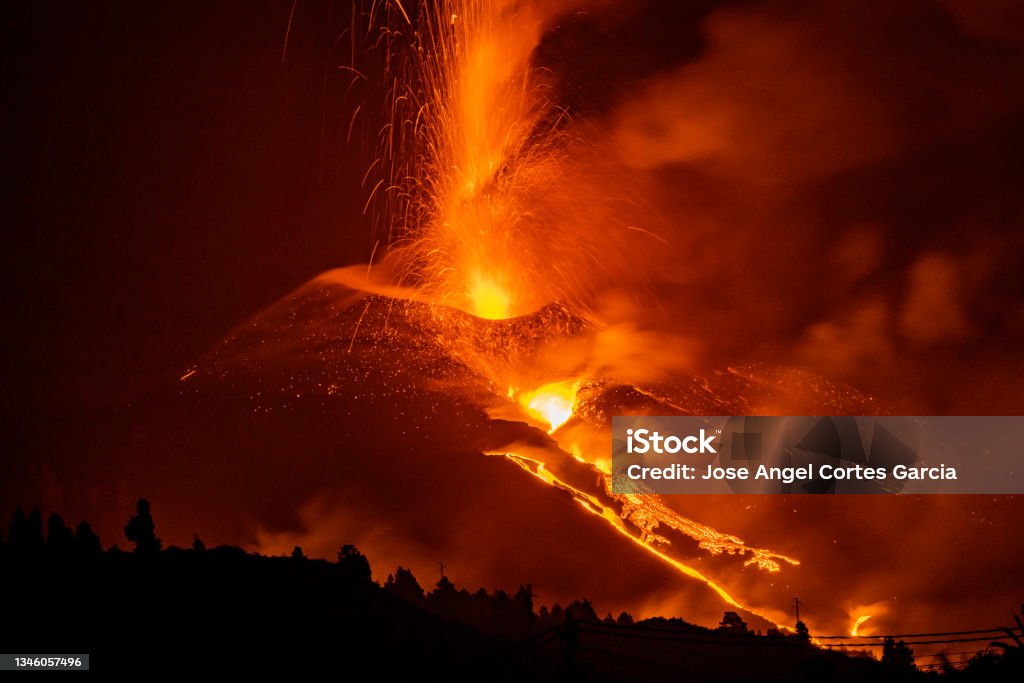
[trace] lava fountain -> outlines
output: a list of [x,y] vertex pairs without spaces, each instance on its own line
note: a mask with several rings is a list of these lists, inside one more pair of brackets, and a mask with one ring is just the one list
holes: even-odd
[[531,62],[547,22],[567,9],[566,3],[487,2],[478,0],[421,3],[419,14],[411,18],[397,1],[379,41],[390,83],[385,105],[387,123],[380,132],[380,151],[366,177],[378,231],[388,248],[386,264],[398,280],[428,299],[490,320],[527,314],[555,301],[583,310],[610,270],[607,257],[628,244],[627,235],[634,234],[621,210],[631,199],[594,168],[599,165],[579,135],[573,135],[570,114],[555,104],[552,77]]

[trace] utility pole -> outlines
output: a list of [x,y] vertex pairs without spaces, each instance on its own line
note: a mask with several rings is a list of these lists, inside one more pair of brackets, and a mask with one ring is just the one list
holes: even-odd
[[445,578],[445,565],[443,562],[439,562],[440,576],[441,580]]
[[794,605],[796,622],[799,623],[800,621],[800,600],[798,597],[794,597],[793,602],[794,600]]

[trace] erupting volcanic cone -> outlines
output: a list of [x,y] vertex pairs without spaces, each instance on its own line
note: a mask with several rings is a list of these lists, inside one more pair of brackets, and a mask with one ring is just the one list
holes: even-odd
[[729,400],[701,378],[650,388],[630,387],[599,379],[580,380],[573,416],[552,435],[511,398],[504,378],[516,366],[528,366],[543,348],[592,333],[592,326],[557,304],[513,320],[489,321],[443,306],[357,290],[345,284],[344,272],[331,272],[311,281],[235,331],[176,383],[172,401],[165,394],[133,407],[128,417],[136,425],[128,448],[139,456],[127,480],[147,482],[145,492],[158,505],[183,513],[163,526],[168,539],[185,538],[202,528],[209,541],[236,543],[279,554],[301,544],[309,554],[329,556],[343,543],[355,543],[369,555],[379,576],[404,563],[429,582],[437,562],[443,560],[457,584],[507,587],[532,582],[546,603],[588,597],[605,609],[669,610],[713,623],[733,597],[684,562],[706,556],[705,569],[726,563],[790,561],[672,513],[667,505],[615,497],[607,491],[597,457],[589,462],[570,452],[566,435],[586,433],[585,444],[607,443],[608,416],[629,411],[672,412],[686,402],[694,412],[744,410],[756,381],[733,371],[718,378],[743,400]]

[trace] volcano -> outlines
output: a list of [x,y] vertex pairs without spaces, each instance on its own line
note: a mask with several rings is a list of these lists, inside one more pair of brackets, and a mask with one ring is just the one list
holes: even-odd
[[[822,412],[870,410],[870,399],[812,378],[755,368],[725,370],[705,377],[676,378],[642,386],[599,377],[577,378],[571,416],[556,428],[514,398],[516,380],[542,377],[541,361],[552,348],[578,352],[599,327],[557,304],[509,320],[484,320],[453,308],[354,288],[351,270],[336,270],[317,277],[234,331],[172,385],[118,415],[115,442],[134,456],[124,479],[143,489],[123,489],[126,499],[141,493],[175,514],[161,526],[167,540],[182,542],[201,529],[207,542],[239,544],[264,553],[283,554],[299,544],[311,555],[331,556],[342,543],[354,543],[367,553],[379,578],[401,563],[431,584],[440,562],[458,584],[507,587],[532,582],[540,598],[549,604],[587,597],[604,609],[680,613],[713,624],[725,608],[748,606],[715,578],[723,573],[764,576],[796,566],[798,560],[755,546],[673,510],[671,504],[654,496],[612,496],[600,461],[610,456],[610,417],[615,414],[738,414],[779,404],[782,395],[809,402]],[[785,618],[767,604],[754,612]]]

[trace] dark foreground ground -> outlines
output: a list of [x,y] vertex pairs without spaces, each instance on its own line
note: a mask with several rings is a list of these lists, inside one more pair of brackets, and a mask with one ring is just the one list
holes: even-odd
[[198,538],[192,549],[161,549],[147,511],[140,510],[125,529],[136,550],[106,550],[84,522],[74,532],[53,516],[44,541],[39,514],[17,514],[0,548],[0,580],[4,588],[0,624],[0,651],[11,654],[90,653],[92,670],[136,673],[222,671],[253,673],[318,672],[343,676],[369,671],[380,679],[648,681],[920,681],[1022,680],[1021,634],[1011,631],[993,654],[979,655],[965,669],[920,671],[896,649],[881,660],[821,649],[801,635],[751,634],[735,614],[714,631],[677,619],[649,619],[635,624],[628,614],[601,619],[587,600],[536,610],[528,584],[512,595],[503,591],[468,593],[443,578],[427,593],[409,571],[399,568],[382,586],[372,581],[369,563],[354,546],[342,546],[337,561],[307,559],[298,547],[291,557],[265,557],[230,547],[206,549]]

